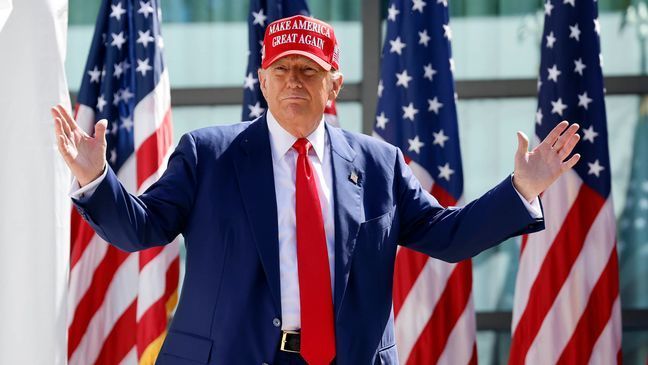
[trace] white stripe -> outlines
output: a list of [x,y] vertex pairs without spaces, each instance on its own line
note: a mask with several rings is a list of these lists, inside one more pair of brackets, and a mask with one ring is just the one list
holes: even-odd
[[595,344],[589,361],[589,365],[609,365],[617,363],[617,356],[618,352],[621,348],[622,331],[621,324],[621,306],[619,297],[618,295],[612,308],[612,314],[606,326],[597,340]]
[[76,121],[80,128],[88,134],[93,136],[94,130],[94,126],[96,122],[95,118],[94,109],[83,104],[79,104],[78,108],[76,112]]
[[582,181],[575,171],[569,170],[564,174],[553,184],[549,187],[542,197],[545,221],[545,230],[529,235],[525,249],[520,258],[519,270],[517,274],[514,296],[514,303],[512,327],[513,334],[528,302],[531,288],[538,274],[546,256],[578,194]]
[[136,194],[137,190],[137,183],[136,160],[136,153],[131,154],[123,164],[119,171],[118,176],[119,181],[130,194]]
[[412,159],[408,164],[414,175],[418,179],[424,191],[431,192],[434,184],[434,179],[425,168],[418,164]]
[[[526,363],[533,364],[552,364],[556,362],[564,350],[585,310],[592,291],[604,270],[613,251],[615,242],[614,215],[611,199],[608,199],[595,219],[586,237],[582,248],[558,294],[550,310],[545,317],[539,330],[533,342],[526,355]],[[561,242],[565,244],[579,244],[576,242]]]
[[70,279],[68,293],[67,321],[67,327],[69,328],[74,318],[74,314],[80,301],[89,288],[93,278],[96,267],[99,265],[105,256],[108,248],[108,244],[95,234],[94,234],[79,260],[70,273]]
[[137,321],[139,322],[143,314],[156,302],[163,296],[166,288],[166,273],[170,265],[178,255],[179,249],[178,238],[165,246],[161,252],[143,268],[141,269],[139,279],[139,290],[137,308]]
[[395,334],[398,341],[398,354],[400,363],[405,364],[420,335],[428,322],[439,299],[446,287],[448,278],[450,276],[456,265],[447,263],[433,259],[428,259],[423,269],[417,278],[406,298],[396,318],[395,325]]
[[120,365],[138,365],[138,361],[136,347],[134,346],[119,364]]
[[461,316],[455,325],[448,338],[448,341],[437,363],[439,365],[464,365],[469,363],[472,357],[476,338],[476,326],[473,299],[471,294],[468,302]]
[[75,365],[77,364],[82,365],[94,363],[97,358],[106,339],[117,321],[130,304],[137,298],[137,282],[132,279],[137,277],[139,261],[137,254],[130,254],[116,272],[110,284],[106,293],[106,299],[94,314],[82,339],[75,351],[70,358],[69,365]]
[[156,87],[137,104],[133,112],[134,132],[134,142],[135,150],[138,150],[143,142],[157,130],[162,123],[166,114],[170,108],[170,89],[168,72],[166,68],[162,73]]

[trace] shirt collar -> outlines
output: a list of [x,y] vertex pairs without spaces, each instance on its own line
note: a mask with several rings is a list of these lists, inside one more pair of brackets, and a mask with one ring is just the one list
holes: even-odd
[[[266,116],[270,137],[273,159],[278,160],[280,159],[291,149],[297,138],[283,128],[268,109]],[[310,135],[306,137],[309,141],[321,163],[324,159],[325,141],[325,124],[324,117],[323,115],[317,127]]]

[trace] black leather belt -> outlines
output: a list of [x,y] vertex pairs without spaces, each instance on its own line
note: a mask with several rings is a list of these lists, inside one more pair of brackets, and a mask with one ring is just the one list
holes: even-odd
[[283,351],[293,353],[300,353],[300,334],[298,331],[282,330],[282,335],[280,345],[280,350]]

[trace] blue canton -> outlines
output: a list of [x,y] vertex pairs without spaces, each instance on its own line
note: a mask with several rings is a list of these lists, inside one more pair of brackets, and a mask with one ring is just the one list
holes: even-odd
[[453,78],[454,62],[452,58],[450,41],[452,33],[449,23],[448,4],[446,0],[392,0],[389,5],[387,20],[387,32],[382,53],[382,69],[378,92],[377,116],[374,132],[387,141],[401,148],[406,157],[424,168],[439,186],[443,188],[456,201],[461,197],[463,190],[463,180]]
[[92,108],[95,113],[95,120],[108,119],[107,148],[107,159],[113,170],[118,171],[124,163],[134,152],[134,131],[133,112],[137,104],[154,89],[165,67],[162,57],[163,40],[160,33],[160,8],[157,0],[142,1],[126,0],[104,0],[101,5],[81,87],[78,96],[78,103]]
[[542,44],[541,63],[538,84],[539,97],[535,120],[536,124],[536,134],[541,140],[562,120],[580,123],[582,138],[574,152],[581,154],[581,159],[574,169],[585,183],[605,198],[609,197],[611,181],[602,69],[602,59],[600,51],[600,27],[596,3],[592,0],[549,0],[544,3],[545,23]]

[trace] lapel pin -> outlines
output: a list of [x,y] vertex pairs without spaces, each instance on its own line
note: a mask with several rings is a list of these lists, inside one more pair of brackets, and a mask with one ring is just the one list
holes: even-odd
[[349,176],[349,180],[352,182],[357,185],[358,183],[358,176],[356,172],[354,171],[352,171]]

